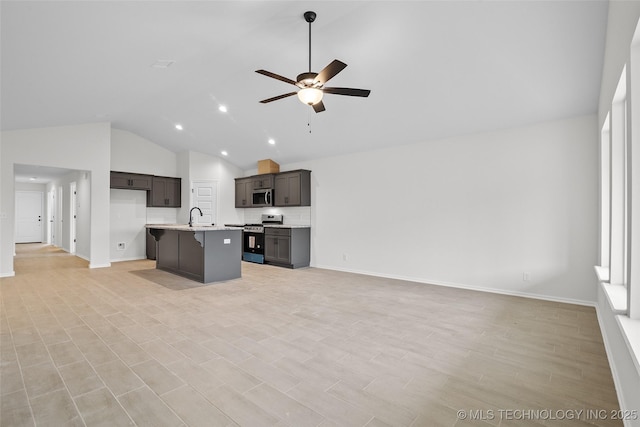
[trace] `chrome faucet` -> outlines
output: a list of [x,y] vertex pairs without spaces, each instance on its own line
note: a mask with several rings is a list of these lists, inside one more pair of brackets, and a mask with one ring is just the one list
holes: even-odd
[[191,227],[193,226],[192,213],[194,209],[196,209],[200,212],[200,216],[203,216],[203,214],[200,208],[198,207],[194,207],[192,208],[191,208],[189,216],[190,216],[189,223],[189,227]]

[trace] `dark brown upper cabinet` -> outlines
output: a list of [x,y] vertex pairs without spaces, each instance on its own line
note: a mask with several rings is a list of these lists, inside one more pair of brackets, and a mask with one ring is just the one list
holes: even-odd
[[252,206],[252,193],[254,186],[254,182],[252,176],[247,178],[236,178],[235,183],[235,208],[246,208]]
[[152,189],[147,195],[147,206],[152,207],[181,207],[181,178],[163,177],[153,176],[152,183]]
[[152,187],[152,176],[150,175],[111,171],[110,176],[110,188],[136,190],[144,190],[149,191]]
[[282,207],[291,206],[311,206],[311,194],[310,175],[311,171],[307,170],[296,170],[280,173],[275,175],[274,184],[274,206]]

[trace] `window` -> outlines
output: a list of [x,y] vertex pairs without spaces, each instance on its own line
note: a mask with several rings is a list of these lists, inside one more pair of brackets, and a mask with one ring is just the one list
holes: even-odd
[[610,230],[609,265],[609,280],[612,285],[621,285],[626,286],[627,272],[626,254],[628,253],[626,233],[628,229],[626,210],[627,204],[627,193],[626,140],[626,122],[625,118],[626,104],[626,66],[620,78],[614,97],[609,117],[610,135],[609,159],[610,163],[610,188],[609,199],[610,221],[609,226]]
[[[600,192],[601,208],[599,265],[596,269],[601,282],[609,282],[603,285],[613,311],[633,319],[640,319],[640,113],[640,33],[639,22],[631,47],[629,60],[623,69],[611,104],[611,108],[601,129],[600,152]],[[636,105],[636,114],[630,114]]]
[[627,93],[627,133],[629,137],[628,145],[629,149],[628,158],[629,177],[630,183],[628,195],[630,207],[628,220],[630,228],[628,247],[630,252],[628,260],[628,274],[629,318],[640,320],[640,22],[639,22],[632,41],[629,62],[629,71]]
[[600,237],[599,265],[605,270],[600,280],[609,281],[610,251],[610,178],[610,114],[607,114],[601,133],[600,148],[600,198],[601,202],[600,219],[600,228],[601,230]]

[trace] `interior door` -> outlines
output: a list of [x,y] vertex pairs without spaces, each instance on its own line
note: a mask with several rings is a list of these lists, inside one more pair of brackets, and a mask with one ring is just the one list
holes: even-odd
[[192,189],[192,207],[199,207],[203,214],[201,217],[197,211],[193,211],[193,224],[211,225],[216,223],[217,213],[217,181],[194,181]]
[[16,224],[15,243],[25,243],[42,242],[43,238],[42,232],[43,210],[43,192],[33,191],[16,191]]

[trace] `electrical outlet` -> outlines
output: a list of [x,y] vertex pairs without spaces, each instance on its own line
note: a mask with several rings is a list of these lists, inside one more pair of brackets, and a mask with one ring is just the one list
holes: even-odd
[[348,259],[348,258],[347,254],[344,254],[342,255],[343,261],[347,261]]
[[117,249],[120,250],[125,250],[126,248],[126,243],[124,242],[121,242],[117,243]]
[[527,282],[531,280],[531,273],[529,272],[523,272],[523,281]]

